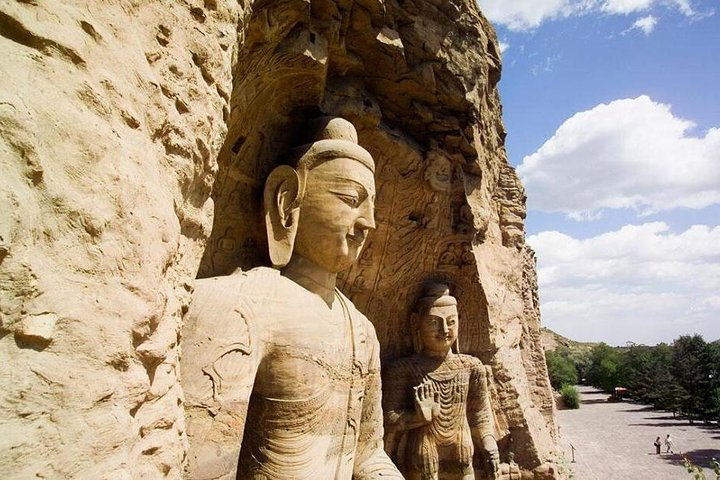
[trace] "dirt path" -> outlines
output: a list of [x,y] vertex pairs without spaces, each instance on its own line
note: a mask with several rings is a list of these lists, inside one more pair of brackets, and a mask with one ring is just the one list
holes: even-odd
[[[608,403],[608,394],[600,392],[590,387],[579,387],[582,404],[580,410],[565,410],[557,412],[560,429],[560,444],[573,471],[575,480],[680,480],[692,478],[681,464],[683,456],[687,456],[696,464],[707,465],[711,457],[720,460],[720,427],[700,424],[690,425],[686,420],[673,418],[671,413],[654,410],[650,407],[630,402]],[[658,435],[663,441],[668,433],[674,440],[674,454],[666,453],[664,444],[661,455],[656,455],[653,443]],[[570,444],[575,446],[575,463],[570,463],[572,456]],[[709,469],[705,469],[708,480],[716,478]]]

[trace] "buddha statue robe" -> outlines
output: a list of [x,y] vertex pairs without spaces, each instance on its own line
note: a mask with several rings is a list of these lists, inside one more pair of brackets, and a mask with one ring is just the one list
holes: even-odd
[[[473,456],[474,452],[473,431],[479,432],[479,438],[493,435],[493,419],[488,393],[485,367],[478,358],[462,354],[451,354],[442,363],[420,353],[397,360],[387,370],[384,376],[384,397],[383,402],[386,419],[386,447],[402,472],[412,478],[431,480],[442,478],[465,478],[469,475],[473,476]],[[403,413],[414,409],[413,388],[422,385],[428,386],[437,404],[437,410],[432,421],[424,425],[407,429],[400,425]]]

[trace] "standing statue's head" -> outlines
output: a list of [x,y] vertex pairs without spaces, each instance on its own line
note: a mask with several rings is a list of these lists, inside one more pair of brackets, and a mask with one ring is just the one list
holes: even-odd
[[458,338],[459,322],[456,297],[451,296],[448,285],[441,283],[432,283],[425,286],[422,295],[415,304],[415,308],[411,316],[413,345],[416,352],[424,352],[433,356],[444,356],[452,349],[458,353]]
[[370,229],[375,229],[374,210],[375,193],[374,162],[371,155],[357,143],[357,134],[352,124],[345,119],[334,117],[322,117],[310,123],[308,143],[290,152],[282,165],[273,170],[266,181],[264,191],[264,207],[270,257],[273,267],[281,268],[287,265],[293,255],[299,255],[332,273],[337,273],[350,267],[358,257]]

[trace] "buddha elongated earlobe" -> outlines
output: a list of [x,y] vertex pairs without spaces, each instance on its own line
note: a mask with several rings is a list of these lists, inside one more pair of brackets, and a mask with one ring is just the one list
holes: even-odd
[[296,170],[288,166],[282,165],[272,171],[265,182],[264,193],[264,209],[270,259],[274,268],[282,268],[289,262],[292,255],[300,212],[299,207],[304,188],[304,183]]

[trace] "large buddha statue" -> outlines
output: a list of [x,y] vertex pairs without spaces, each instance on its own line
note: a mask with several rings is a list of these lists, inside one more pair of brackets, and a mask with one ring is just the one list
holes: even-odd
[[270,257],[274,268],[263,267],[222,277],[199,280],[185,321],[182,349],[182,383],[186,397],[189,445],[188,478],[196,479],[236,478],[246,480],[285,479],[289,480],[402,479],[383,449],[379,346],[373,326],[335,286],[337,273],[349,268],[358,257],[369,231],[374,228],[374,161],[368,152],[358,145],[355,128],[340,117],[319,119],[310,142],[294,151],[269,176],[264,187],[264,207]]
[[449,294],[448,286],[441,283],[434,283],[427,286],[412,315],[411,326],[416,354],[393,362],[384,375],[384,407],[386,423],[386,447],[407,480],[471,480],[476,479],[473,464],[474,448],[485,451],[489,458],[489,470],[492,477],[496,477],[499,466],[499,453],[493,430],[493,418],[488,392],[485,367],[478,358],[457,353],[457,344],[459,323],[456,299]]

